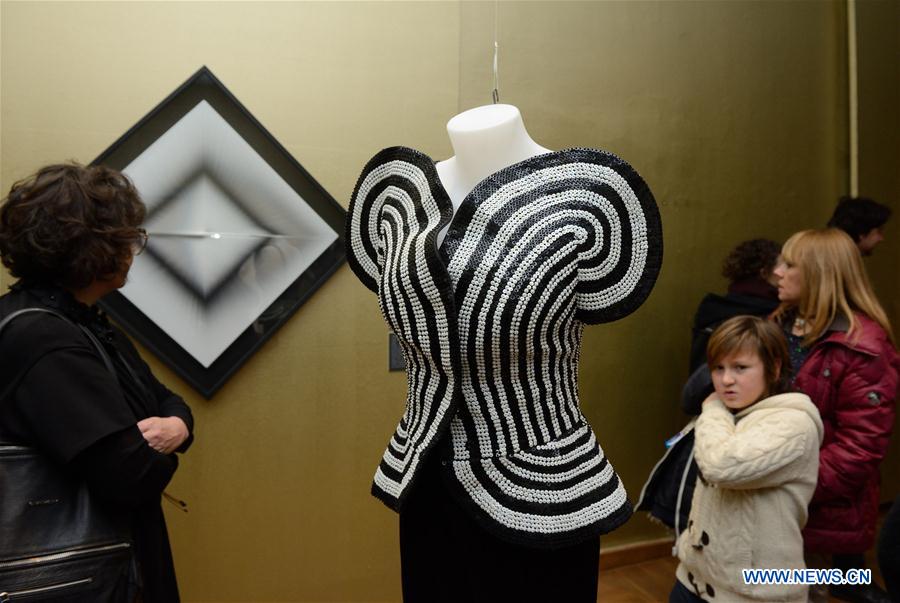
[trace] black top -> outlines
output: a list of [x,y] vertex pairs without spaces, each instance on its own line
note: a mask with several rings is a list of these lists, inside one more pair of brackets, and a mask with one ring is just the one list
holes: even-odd
[[803,365],[811,350],[811,346],[803,346],[804,336],[793,335],[790,328],[785,328],[784,333],[786,337],[788,345],[791,364],[794,368],[792,374],[792,383],[799,369]]
[[[0,441],[36,447],[87,482],[97,501],[131,516],[135,555],[141,568],[144,603],[177,602],[179,598],[164,519],[160,505],[160,496],[178,466],[176,455],[158,453],[147,444],[135,423],[150,416],[178,416],[192,432],[194,420],[186,403],[156,380],[127,337],[109,322],[104,314],[77,301],[68,292],[57,287],[32,284],[16,284],[0,300],[0,319],[22,308],[38,307],[56,310],[77,324],[86,325],[108,351],[117,374],[111,374],[83,332],[74,325],[47,313],[30,313],[13,319],[0,337],[0,383],[5,384],[0,394]],[[184,452],[193,440],[191,435],[178,450]]]
[[710,335],[721,323],[730,318],[741,315],[748,315],[764,317],[772,313],[778,306],[777,290],[760,279],[749,281],[741,281],[731,284],[728,292],[725,296],[709,293],[701,301],[694,318],[690,356],[690,373],[706,362],[706,348]]

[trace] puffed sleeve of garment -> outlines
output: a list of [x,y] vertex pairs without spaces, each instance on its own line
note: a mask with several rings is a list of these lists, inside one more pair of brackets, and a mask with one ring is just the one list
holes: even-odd
[[580,202],[573,218],[581,228],[584,239],[578,259],[577,318],[585,323],[594,324],[615,321],[633,312],[646,300],[655,283],[661,267],[663,252],[662,225],[657,204],[647,184],[627,162],[608,152],[588,149],[578,149],[565,155],[572,162],[555,168],[566,174],[571,190],[577,191]]
[[844,355],[847,364],[837,391],[833,439],[821,448],[818,483],[813,498],[814,504],[840,498],[853,498],[878,469],[887,452],[894,421],[898,379],[898,357],[891,348],[876,357],[840,348],[836,353]]
[[[174,455],[164,455],[153,451],[145,441],[137,427],[135,418],[124,398],[119,385],[98,356],[75,327],[61,322],[54,318],[44,318],[27,332],[33,338],[30,346],[44,351],[32,364],[15,389],[14,402],[17,410],[33,439],[32,443],[59,463],[70,467],[86,479],[91,490],[102,499],[134,506],[158,496],[178,466]],[[47,346],[34,340],[47,339]]]
[[731,489],[756,489],[777,486],[797,478],[800,472],[804,471],[806,463],[796,461],[815,452],[819,445],[817,428],[810,416],[801,410],[790,408],[757,410],[765,415],[754,417],[752,424],[738,425],[733,415],[717,398],[704,403],[702,412],[695,425],[695,459],[703,477],[709,482]]
[[453,207],[441,184],[432,161],[424,154],[406,147],[392,147],[380,151],[364,167],[352,194],[347,214],[346,233],[348,264],[363,284],[377,294],[385,259],[385,246],[403,238],[401,233],[396,231],[406,224],[418,222],[422,218],[430,223],[428,228],[423,229],[423,241],[416,241],[430,250],[424,256],[429,263],[438,261],[435,251],[438,230],[452,218]]

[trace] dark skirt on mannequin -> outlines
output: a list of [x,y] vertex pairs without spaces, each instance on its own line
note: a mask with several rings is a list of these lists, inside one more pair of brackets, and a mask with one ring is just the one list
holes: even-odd
[[562,601],[569,603],[594,603],[597,599],[599,560],[599,536],[567,547],[552,549],[542,549],[506,542],[489,533],[467,514],[453,498],[443,480],[437,454],[433,454],[421,469],[400,515],[400,538],[403,598],[404,603],[491,603],[510,601],[520,603]]

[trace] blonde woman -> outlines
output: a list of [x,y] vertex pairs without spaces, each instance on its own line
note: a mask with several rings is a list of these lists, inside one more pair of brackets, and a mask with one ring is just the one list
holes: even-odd
[[[835,568],[863,568],[863,553],[874,544],[879,498],[879,465],[886,454],[894,419],[900,365],[889,321],[872,291],[857,247],[847,234],[835,228],[797,232],[783,245],[782,260],[776,268],[780,305],[774,315],[788,339],[792,365],[796,368],[792,388],[807,394],[819,410],[825,427],[816,490],[810,505],[810,518],[803,533],[806,552],[832,554]],[[875,587],[832,587],[832,595],[847,600],[881,600],[882,592]]]

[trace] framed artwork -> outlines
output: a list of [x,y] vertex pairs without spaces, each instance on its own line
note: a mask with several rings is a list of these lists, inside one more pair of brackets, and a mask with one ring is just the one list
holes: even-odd
[[204,66],[92,162],[122,170],[134,183],[148,209],[144,226],[150,235],[146,251],[135,258],[126,286],[103,299],[102,306],[122,327],[208,399],[345,261],[343,235],[345,211],[248,111],[208,69]]

